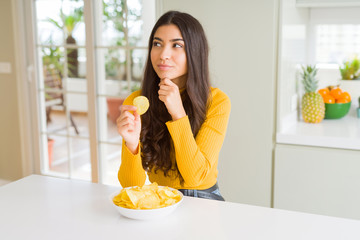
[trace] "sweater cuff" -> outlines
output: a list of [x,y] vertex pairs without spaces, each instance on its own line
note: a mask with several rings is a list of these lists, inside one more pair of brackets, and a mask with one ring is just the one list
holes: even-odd
[[141,166],[141,161],[138,161],[141,159],[140,154],[140,141],[139,143],[138,150],[137,154],[133,154],[128,148],[125,143],[124,141],[123,143],[122,160],[123,161],[125,160],[127,165],[130,166],[134,167],[138,164],[140,163]]

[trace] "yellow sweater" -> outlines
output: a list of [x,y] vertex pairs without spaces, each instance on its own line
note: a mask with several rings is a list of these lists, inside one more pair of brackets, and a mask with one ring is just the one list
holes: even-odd
[[[196,189],[200,190],[212,187],[217,181],[217,173],[218,157],[223,143],[226,131],[231,108],[230,100],[227,95],[217,88],[211,88],[212,101],[206,115],[206,118],[195,139],[189,122],[188,115],[175,121],[165,122],[173,141],[175,152],[175,156],[178,168],[184,180],[184,185],[180,186],[180,181],[171,170],[167,173],[171,176],[165,177],[163,172],[159,169],[156,173],[152,172],[147,172],[150,182],[156,182],[162,186],[167,186],[178,189]],[[118,179],[123,187],[136,186],[143,186],[146,180],[146,173],[142,166],[140,148],[136,155],[131,153],[123,140],[121,163],[118,175]],[[140,91],[135,91],[124,101],[124,105],[131,105],[134,98],[140,95]]]

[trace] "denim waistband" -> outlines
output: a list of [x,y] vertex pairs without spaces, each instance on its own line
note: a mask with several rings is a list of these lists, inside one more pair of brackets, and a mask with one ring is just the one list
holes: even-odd
[[225,201],[225,199],[221,196],[217,183],[215,185],[210,188],[202,190],[190,189],[178,189],[179,191],[183,193],[184,196],[196,197],[201,198],[211,199],[216,200]]
[[[208,192],[206,193],[211,193],[217,189],[219,188],[217,182],[216,184],[209,188],[208,189],[200,190],[198,191]],[[189,189],[177,189],[180,191],[185,190],[189,190]],[[191,189],[190,190],[194,190],[195,189]]]

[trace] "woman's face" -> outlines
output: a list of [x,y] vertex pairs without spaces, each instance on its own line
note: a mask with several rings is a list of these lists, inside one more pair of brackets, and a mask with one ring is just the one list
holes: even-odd
[[160,79],[168,78],[178,85],[179,88],[185,87],[187,76],[187,62],[185,48],[185,43],[183,39],[180,31],[176,25],[170,24],[172,25],[164,25],[158,28],[154,35],[153,43],[151,51],[151,59],[152,65],[155,71]]

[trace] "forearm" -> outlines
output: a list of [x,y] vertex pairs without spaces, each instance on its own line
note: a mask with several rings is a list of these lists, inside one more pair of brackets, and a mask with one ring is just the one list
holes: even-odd
[[225,136],[215,131],[215,132],[204,123],[196,139],[194,139],[189,121],[187,117],[186,117],[174,122],[167,123],[171,135],[174,143],[175,153],[178,168],[187,185],[192,186],[197,186],[202,184],[202,183],[212,171],[216,168],[218,156]]
[[118,173],[118,177],[119,181],[122,186],[122,187],[137,186],[143,186],[145,182],[146,178],[146,174],[145,171],[142,166],[140,154],[140,149],[139,149],[136,155],[132,154],[125,144],[124,141],[122,145],[121,164]]
[[187,184],[194,187],[201,185],[208,176],[213,174],[216,170],[218,162],[218,158],[225,136],[231,108],[230,99],[224,94],[221,91],[213,89],[213,93],[217,93],[213,98],[212,104],[208,110],[206,118],[195,138],[194,138],[189,120],[187,116],[176,121],[170,121],[166,123],[174,144],[176,160],[179,171]]

